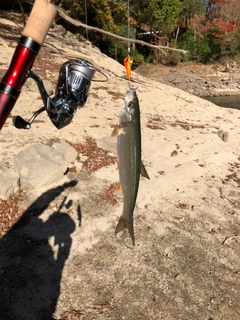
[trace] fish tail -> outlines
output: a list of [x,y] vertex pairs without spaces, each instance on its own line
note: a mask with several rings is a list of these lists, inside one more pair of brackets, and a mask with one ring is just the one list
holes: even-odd
[[125,228],[128,229],[130,235],[133,243],[133,246],[135,246],[135,242],[133,226],[133,221],[129,221],[125,219],[121,216],[115,230],[115,234],[116,234],[121,231],[125,229]]

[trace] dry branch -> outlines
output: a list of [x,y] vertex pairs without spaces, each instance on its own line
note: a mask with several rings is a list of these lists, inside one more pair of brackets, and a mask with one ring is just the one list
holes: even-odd
[[65,20],[76,26],[85,28],[85,29],[101,33],[120,40],[126,42],[130,43],[135,43],[139,44],[143,46],[147,46],[153,49],[156,49],[161,51],[166,50],[176,51],[185,54],[187,53],[187,51],[180,49],[173,48],[166,46],[161,46],[153,45],[151,44],[140,40],[128,38],[123,37],[112,33],[98,28],[87,25],[79,21],[74,19],[67,15],[65,11],[61,8],[57,6],[56,5],[56,9],[61,17]]

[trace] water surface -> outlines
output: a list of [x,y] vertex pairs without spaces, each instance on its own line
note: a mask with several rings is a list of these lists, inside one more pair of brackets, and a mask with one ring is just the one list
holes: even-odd
[[221,107],[229,108],[238,109],[240,110],[240,95],[235,95],[231,96],[227,96],[211,97],[204,97],[202,98],[212,102],[213,103]]

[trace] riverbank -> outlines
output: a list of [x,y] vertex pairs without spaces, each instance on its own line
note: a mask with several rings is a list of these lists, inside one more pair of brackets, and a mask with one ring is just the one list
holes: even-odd
[[199,97],[210,97],[231,96],[240,94],[240,63],[239,59],[206,65],[192,62],[179,63],[176,67],[165,66],[160,64],[156,65],[150,64],[142,64],[134,71],[148,78],[159,82],[195,95]]
[[[132,72],[132,86],[136,87],[141,111],[142,157],[151,180],[141,178],[134,215],[135,248],[126,230],[115,236],[114,231],[123,209],[121,193],[115,195],[114,191],[119,182],[117,164],[108,163],[108,159],[116,156],[117,140],[110,137],[114,126],[118,124],[118,115],[122,107],[128,84],[124,67],[100,52],[88,42],[79,42],[76,37],[58,27],[50,29],[44,45],[34,63],[33,71],[54,89],[58,79],[60,67],[70,58],[87,59],[109,77],[107,82],[92,81],[86,105],[78,111],[70,125],[60,130],[53,126],[46,112],[41,113],[29,130],[18,130],[12,124],[12,117],[16,115],[29,119],[34,111],[43,107],[37,85],[27,79],[19,98],[0,134],[0,164],[3,169],[27,177],[35,173],[37,181],[42,181],[52,173],[53,150],[56,158],[61,160],[60,146],[71,144],[78,156],[64,168],[60,182],[41,187],[26,187],[21,177],[19,191],[6,200],[0,200],[0,230],[2,234],[0,241],[0,319],[36,320],[49,319],[62,320],[153,319],[221,319],[228,320],[239,319],[240,311],[239,301],[240,289],[239,239],[240,211],[239,192],[240,170],[240,119],[238,110],[221,108],[186,91],[154,81]],[[0,13],[0,79],[8,68],[20,34],[15,15],[4,15]],[[33,148],[49,149],[42,158],[45,164],[42,170],[31,170],[33,164],[39,162],[40,156],[33,156]],[[25,155],[23,170],[19,170],[15,160],[19,159],[19,155]],[[96,73],[95,80],[103,78]]]

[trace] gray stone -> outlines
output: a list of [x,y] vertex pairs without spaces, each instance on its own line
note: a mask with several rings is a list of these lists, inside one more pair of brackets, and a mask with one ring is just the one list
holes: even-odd
[[61,143],[59,144],[55,144],[55,149],[47,145],[39,144],[33,145],[25,149],[19,153],[15,156],[14,161],[15,165],[20,177],[20,184],[26,188],[35,189],[46,188],[54,184],[60,183],[64,178],[64,174],[66,171],[70,162],[74,160],[76,154],[72,150],[73,148],[68,144]]
[[70,163],[75,160],[78,154],[77,153],[77,152],[71,145],[64,141],[60,141],[55,143],[50,147],[53,149],[62,154],[63,158],[69,163]]
[[102,138],[96,141],[98,147],[106,150],[114,154],[115,156],[117,153],[117,146],[116,137],[107,136]]
[[175,85],[177,85],[181,83],[182,81],[178,79],[175,79],[171,82]]
[[229,134],[226,132],[222,130],[219,130],[217,133],[218,136],[222,141],[227,142],[229,137]]
[[19,178],[18,174],[13,171],[12,169],[1,166],[0,167],[0,178],[1,176],[0,183],[0,199],[3,200],[7,200],[10,196],[18,191],[19,187]]

